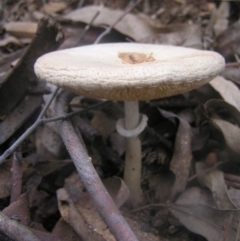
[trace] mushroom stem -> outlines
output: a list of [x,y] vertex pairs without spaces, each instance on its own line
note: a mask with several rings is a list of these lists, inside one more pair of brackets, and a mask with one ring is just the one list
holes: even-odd
[[139,109],[139,105],[138,101],[124,101],[125,120],[125,127],[127,130],[131,130],[135,128],[139,125],[140,119]]
[[[126,138],[126,152],[125,163],[124,176],[124,180],[130,190],[131,203],[135,206],[142,202],[141,179],[141,144],[140,140],[138,136]],[[138,101],[124,101],[125,117],[125,126],[126,130],[132,130],[136,128],[139,124],[140,120],[139,110],[139,106]]]

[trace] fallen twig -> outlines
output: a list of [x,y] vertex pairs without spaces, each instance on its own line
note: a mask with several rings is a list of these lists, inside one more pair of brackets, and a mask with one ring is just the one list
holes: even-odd
[[44,115],[52,101],[55,97],[59,89],[58,87],[53,93],[47,104],[45,106],[41,112],[38,118],[33,125],[28,128],[14,143],[11,147],[6,150],[0,157],[0,164],[15,151],[18,146],[35,130],[40,123],[41,121],[41,119]]
[[[114,236],[118,241],[137,241],[137,239],[125,220],[113,201],[106,189],[103,185],[87,153],[85,148],[81,143],[80,139],[77,135],[73,126],[69,120],[63,120],[59,122],[59,132],[65,145],[78,172],[85,186],[93,200],[101,217],[108,226],[110,230]],[[66,107],[71,100],[75,96],[72,92],[63,91],[58,97],[56,103],[56,115],[64,115]]]
[[17,201],[21,194],[22,186],[22,178],[23,174],[22,165],[22,158],[20,153],[16,153],[16,151],[13,156],[11,172],[12,172],[12,183],[11,196],[10,203]]
[[122,171],[123,169],[123,164],[124,162],[119,155],[115,152],[103,141],[101,136],[87,121],[82,118],[78,116],[75,116],[74,119],[74,126],[78,126],[80,129],[81,134],[91,143],[90,145],[94,147],[103,157],[103,159],[109,160],[117,167]]
[[230,63],[226,63],[226,67],[239,67],[240,65],[240,63],[238,62],[228,62]]
[[5,151],[0,157],[0,164],[15,151],[18,146],[35,130],[39,125],[51,122],[53,122],[69,118],[80,113],[86,112],[86,111],[97,108],[101,106],[106,105],[110,103],[110,101],[108,101],[102,102],[80,110],[69,113],[63,114],[65,115],[50,118],[42,119],[41,119],[51,103],[57,93],[58,88],[52,95],[52,96],[49,100],[49,101],[45,106],[38,118],[32,126],[28,128],[24,134],[17,139],[12,146]]
[[79,37],[78,41],[76,42],[80,42],[86,33],[90,28],[94,22],[96,18],[97,18],[101,11],[104,6],[104,3],[100,3],[102,4],[100,5],[98,10],[93,17],[89,24],[88,23]]
[[42,241],[36,237],[31,231],[24,226],[17,222],[9,218],[1,212],[0,213],[0,231],[6,235],[10,238],[14,240],[23,241]]
[[137,2],[136,0],[136,4],[135,2],[131,7],[126,10],[122,16],[118,19],[110,26],[105,29],[104,32],[101,33],[95,41],[94,44],[98,44],[102,39],[105,36],[110,33],[115,26],[131,11],[143,0],[138,0]]

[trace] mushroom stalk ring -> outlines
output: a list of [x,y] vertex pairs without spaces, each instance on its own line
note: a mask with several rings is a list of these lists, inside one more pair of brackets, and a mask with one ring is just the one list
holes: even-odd
[[135,128],[131,130],[127,129],[125,129],[124,124],[124,118],[118,120],[116,124],[116,129],[118,133],[122,136],[127,138],[134,137],[138,136],[145,128],[147,125],[148,117],[146,115],[142,114],[140,116],[141,120],[138,126]]

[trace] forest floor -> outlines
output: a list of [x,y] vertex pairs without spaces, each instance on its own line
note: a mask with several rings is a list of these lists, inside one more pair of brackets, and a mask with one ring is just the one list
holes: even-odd
[[[71,123],[78,140],[77,146],[85,147],[97,173],[105,187],[138,240],[158,241],[227,241],[240,240],[240,167],[240,91],[240,1],[182,0],[111,0],[3,0],[0,4],[0,184],[0,240],[8,241],[12,240],[95,241],[120,240],[117,235],[122,231],[111,232],[104,220],[111,219],[110,215],[113,211],[103,214],[96,200],[101,193],[91,193],[85,183],[71,152],[73,147],[65,147],[69,132],[60,133],[61,123]],[[142,150],[142,167],[141,186],[144,199],[136,205],[129,201],[130,192],[123,179],[124,162],[126,149],[124,137],[120,136],[116,130],[116,121],[124,116],[123,103],[118,101],[113,102],[81,96],[75,97],[68,106],[68,111],[73,113],[71,117],[60,116],[56,121],[56,110],[62,90],[58,91],[55,86],[38,80],[34,72],[34,64],[39,57],[49,52],[86,45],[119,42],[131,42],[180,46],[190,48],[214,51],[225,57],[225,69],[208,84],[183,94],[149,101],[140,101],[140,112],[148,117],[148,126],[140,135]]]

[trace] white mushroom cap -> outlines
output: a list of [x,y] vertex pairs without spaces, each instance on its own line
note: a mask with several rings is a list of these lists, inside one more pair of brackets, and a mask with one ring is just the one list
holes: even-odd
[[39,58],[35,65],[35,72],[39,79],[44,80],[58,86],[89,97],[116,100],[146,100],[175,95],[197,88],[210,81],[224,69],[225,62],[222,56],[215,52],[199,50],[181,47],[158,45],[130,43],[117,43],[115,44],[103,44],[80,47],[58,51],[46,54]]

